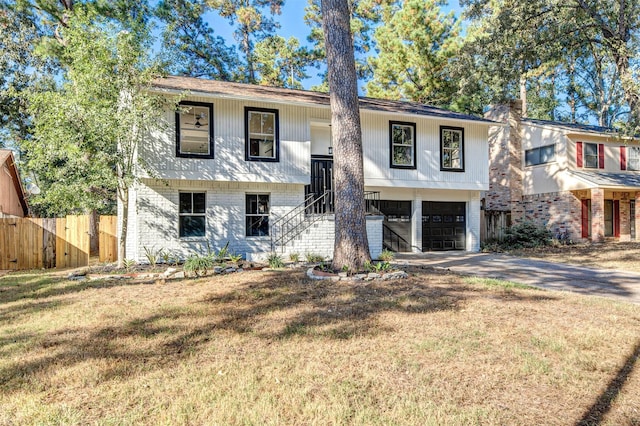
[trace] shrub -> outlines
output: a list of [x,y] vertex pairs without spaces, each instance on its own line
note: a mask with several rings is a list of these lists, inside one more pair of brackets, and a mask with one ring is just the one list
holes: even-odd
[[391,269],[391,266],[389,262],[383,261],[384,262],[379,262],[374,265],[374,268],[376,272],[382,272],[387,271]]
[[135,260],[131,259],[125,259],[127,258],[123,259],[123,265],[126,271],[128,272],[135,266],[137,262]]
[[380,254],[378,257],[380,261],[388,262],[393,261],[395,258],[395,253],[387,249],[384,249]]
[[506,240],[509,244],[517,247],[528,248],[543,246],[550,244],[552,236],[551,232],[547,229],[545,227],[539,226],[531,222],[524,222],[511,226],[506,232]]
[[551,244],[552,240],[552,235],[550,231],[544,227],[535,224],[531,222],[523,222],[512,226],[505,231],[505,238],[501,241],[489,241],[483,245],[483,251],[501,251],[514,249],[542,247]]
[[159,260],[163,254],[163,250],[162,249],[158,250],[154,250],[153,248],[149,248],[145,246],[143,248],[145,252],[145,256],[147,259],[149,263],[149,265],[153,267],[155,265],[159,262]]
[[281,268],[285,266],[282,257],[276,253],[272,253],[267,257],[267,261],[270,268]]
[[295,263],[299,262],[300,256],[298,253],[292,253],[290,254],[289,255],[289,259],[291,262],[295,262]]
[[229,242],[227,242],[224,247],[217,252],[216,256],[218,261],[221,261],[229,257],[230,253],[229,248],[228,250]]
[[214,264],[214,259],[210,256],[203,256],[196,254],[191,254],[185,261],[183,266],[185,273],[192,273],[198,276],[202,276],[206,274],[209,270],[213,268]]
[[324,261],[324,256],[318,255],[320,254],[310,253],[306,253],[305,257],[307,262],[310,263],[316,263]]

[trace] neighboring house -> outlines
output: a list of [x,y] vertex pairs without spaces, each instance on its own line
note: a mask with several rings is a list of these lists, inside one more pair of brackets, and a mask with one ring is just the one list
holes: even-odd
[[29,215],[29,210],[24,189],[15,162],[15,158],[12,151],[8,149],[0,149],[0,218],[13,217],[24,217]]
[[[298,253],[303,258],[308,252],[332,257],[334,237],[332,182],[333,156],[331,137],[329,95],[321,93],[181,77],[170,77],[155,81],[155,90],[170,97],[188,92],[179,111],[166,110],[166,119],[172,124],[166,132],[155,134],[140,149],[139,156],[152,168],[150,173],[140,173],[139,185],[132,192],[126,258],[144,260],[144,248],[167,249],[183,257],[190,253],[222,248],[229,242],[229,249],[250,259],[261,257],[273,250],[283,254]],[[447,111],[419,104],[362,98],[360,102],[362,125],[368,239],[374,259],[385,247],[398,252],[456,249],[479,251],[480,192],[488,189],[488,150],[487,139],[490,120]]]
[[636,208],[640,195],[640,142],[636,139],[626,138],[610,129],[601,127],[521,118],[521,101],[514,101],[509,104],[495,108],[485,115],[489,118],[504,123],[503,127],[494,127],[490,133],[490,190],[485,194],[484,207],[489,216],[493,212],[509,212],[512,223],[524,220],[546,226],[555,235],[566,235],[574,241],[599,241],[607,237],[614,237],[622,241],[636,240],[640,214]]

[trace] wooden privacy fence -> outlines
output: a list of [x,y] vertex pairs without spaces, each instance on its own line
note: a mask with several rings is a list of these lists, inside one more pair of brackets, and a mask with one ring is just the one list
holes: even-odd
[[505,232],[511,224],[511,216],[510,212],[500,211],[483,211],[480,216],[481,220],[480,236],[481,242],[485,242],[498,240],[499,241],[503,240],[505,236]]
[[[90,215],[82,216],[68,216],[64,218],[45,219],[35,218],[10,218],[0,219],[0,269],[22,269],[79,267],[88,265],[90,253]],[[101,216],[99,226],[99,256],[101,262],[116,261],[116,220],[114,216]]]

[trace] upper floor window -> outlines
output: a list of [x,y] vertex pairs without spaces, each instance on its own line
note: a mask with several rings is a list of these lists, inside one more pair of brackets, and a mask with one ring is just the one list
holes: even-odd
[[416,169],[415,155],[416,149],[416,123],[396,122],[391,121],[390,124],[390,132],[391,168],[403,168]]
[[214,154],[212,117],[213,105],[208,103],[204,103],[184,101],[180,103],[175,115],[176,123],[176,156],[180,157],[197,158],[213,158]]
[[440,126],[440,154],[441,170],[446,171],[464,171],[464,128]]
[[628,170],[640,171],[640,147],[636,146],[627,146],[628,152],[627,157],[627,161],[626,165]]
[[246,194],[246,236],[269,236],[269,222],[270,200],[269,194]]
[[536,165],[543,164],[555,161],[555,145],[549,145],[530,149],[525,151],[525,162],[526,166],[531,166]]
[[206,233],[206,197],[204,192],[181,192],[179,195],[179,237],[203,237]]
[[604,163],[605,159],[604,148],[604,144],[576,142],[576,163],[577,167],[604,169],[605,165]]
[[245,159],[252,161],[279,161],[279,131],[278,110],[247,107],[245,109],[245,138],[246,142],[245,153]]
[[589,168],[598,168],[598,144],[586,143],[584,145],[584,167]]

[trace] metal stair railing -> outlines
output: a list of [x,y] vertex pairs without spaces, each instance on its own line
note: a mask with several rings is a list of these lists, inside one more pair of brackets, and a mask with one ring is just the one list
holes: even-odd
[[322,211],[314,207],[326,202],[331,193],[330,191],[326,191],[317,198],[315,193],[310,194],[304,201],[272,224],[271,250],[275,251],[276,247],[283,247],[311,226],[325,217],[330,212],[325,212],[308,215],[307,211]]
[[[295,207],[289,212],[274,222],[271,227],[271,250],[274,251],[278,247],[283,247],[303,232],[314,224],[324,219],[328,215],[334,214],[333,208],[334,196],[334,191],[326,191],[316,198],[316,194],[312,193],[307,196],[304,201]],[[379,198],[379,191],[366,191],[363,195],[365,200],[367,214],[381,214],[378,208]]]

